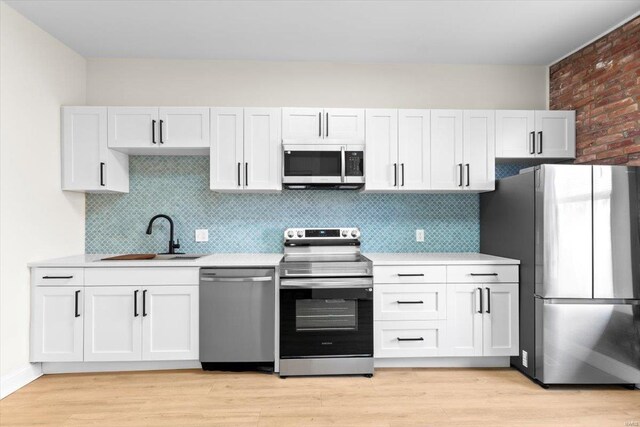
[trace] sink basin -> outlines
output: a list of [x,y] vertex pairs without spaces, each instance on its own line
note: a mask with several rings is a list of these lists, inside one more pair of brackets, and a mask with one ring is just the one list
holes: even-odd
[[172,260],[176,261],[185,260],[195,260],[200,258],[205,255],[191,254],[159,254],[153,259],[156,260]]
[[125,254],[127,255],[122,255],[111,257],[101,259],[100,261],[109,260],[124,260],[128,261],[137,260],[166,260],[170,261],[195,260],[200,258],[204,256],[203,254]]

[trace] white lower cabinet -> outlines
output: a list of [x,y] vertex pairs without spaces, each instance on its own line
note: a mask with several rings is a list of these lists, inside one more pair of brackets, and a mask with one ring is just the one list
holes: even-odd
[[508,356],[517,355],[519,350],[519,344],[518,321],[519,317],[518,294],[518,284],[491,284],[485,288],[485,301],[486,305],[483,321],[483,354],[486,356]]
[[379,358],[390,357],[417,357],[442,356],[446,350],[446,331],[447,325],[445,320],[437,320],[435,321],[387,321],[375,322],[374,347],[374,356]]
[[198,286],[97,286],[86,288],[86,316],[84,361],[128,361],[151,360],[193,360],[198,358],[199,345],[198,338]]
[[198,359],[199,353],[198,302],[199,290],[198,286],[151,286],[142,289],[143,306],[142,311],[142,360],[189,360]]
[[448,354],[452,356],[482,356],[483,352],[483,315],[480,309],[480,299],[481,295],[478,286],[471,284],[450,284],[447,289],[448,311],[449,315],[447,319],[447,324],[449,333],[448,338]]
[[375,304],[374,311],[374,315],[377,320],[423,320],[446,319],[446,284],[385,284],[374,287],[374,298]]
[[140,310],[141,289],[137,286],[98,286],[85,288],[85,306],[84,361],[127,361],[142,360],[142,318]]
[[33,296],[33,309],[31,343],[31,362],[65,361],[70,362],[83,360],[83,321],[84,317],[82,301],[84,297],[82,287],[72,286],[44,286],[35,288]]

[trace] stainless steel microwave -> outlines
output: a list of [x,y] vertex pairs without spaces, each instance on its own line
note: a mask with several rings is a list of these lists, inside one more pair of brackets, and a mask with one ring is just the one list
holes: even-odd
[[365,182],[364,157],[365,146],[361,144],[350,144],[340,145],[330,144],[292,145],[284,144],[283,149],[283,160],[282,181],[285,188],[292,189],[324,188],[329,189],[359,189],[363,187]]

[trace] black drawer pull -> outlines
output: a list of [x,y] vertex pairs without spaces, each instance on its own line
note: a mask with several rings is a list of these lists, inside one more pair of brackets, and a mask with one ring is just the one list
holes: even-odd
[[400,277],[424,277],[424,273],[398,273],[397,275]]
[[498,276],[498,273],[470,273],[471,276]]
[[397,337],[397,341],[424,341],[424,338],[422,337],[409,338],[405,338]]
[[423,304],[424,302],[420,300],[412,301],[404,301],[398,300],[397,303],[400,304]]
[[43,276],[42,279],[71,279],[75,276],[71,275],[69,276]]

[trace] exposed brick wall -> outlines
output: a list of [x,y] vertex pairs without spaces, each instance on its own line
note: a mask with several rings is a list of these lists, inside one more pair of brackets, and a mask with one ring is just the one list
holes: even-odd
[[610,164],[626,164],[640,166],[640,17],[637,17],[575,53],[550,67],[550,109],[576,109],[577,163]]

